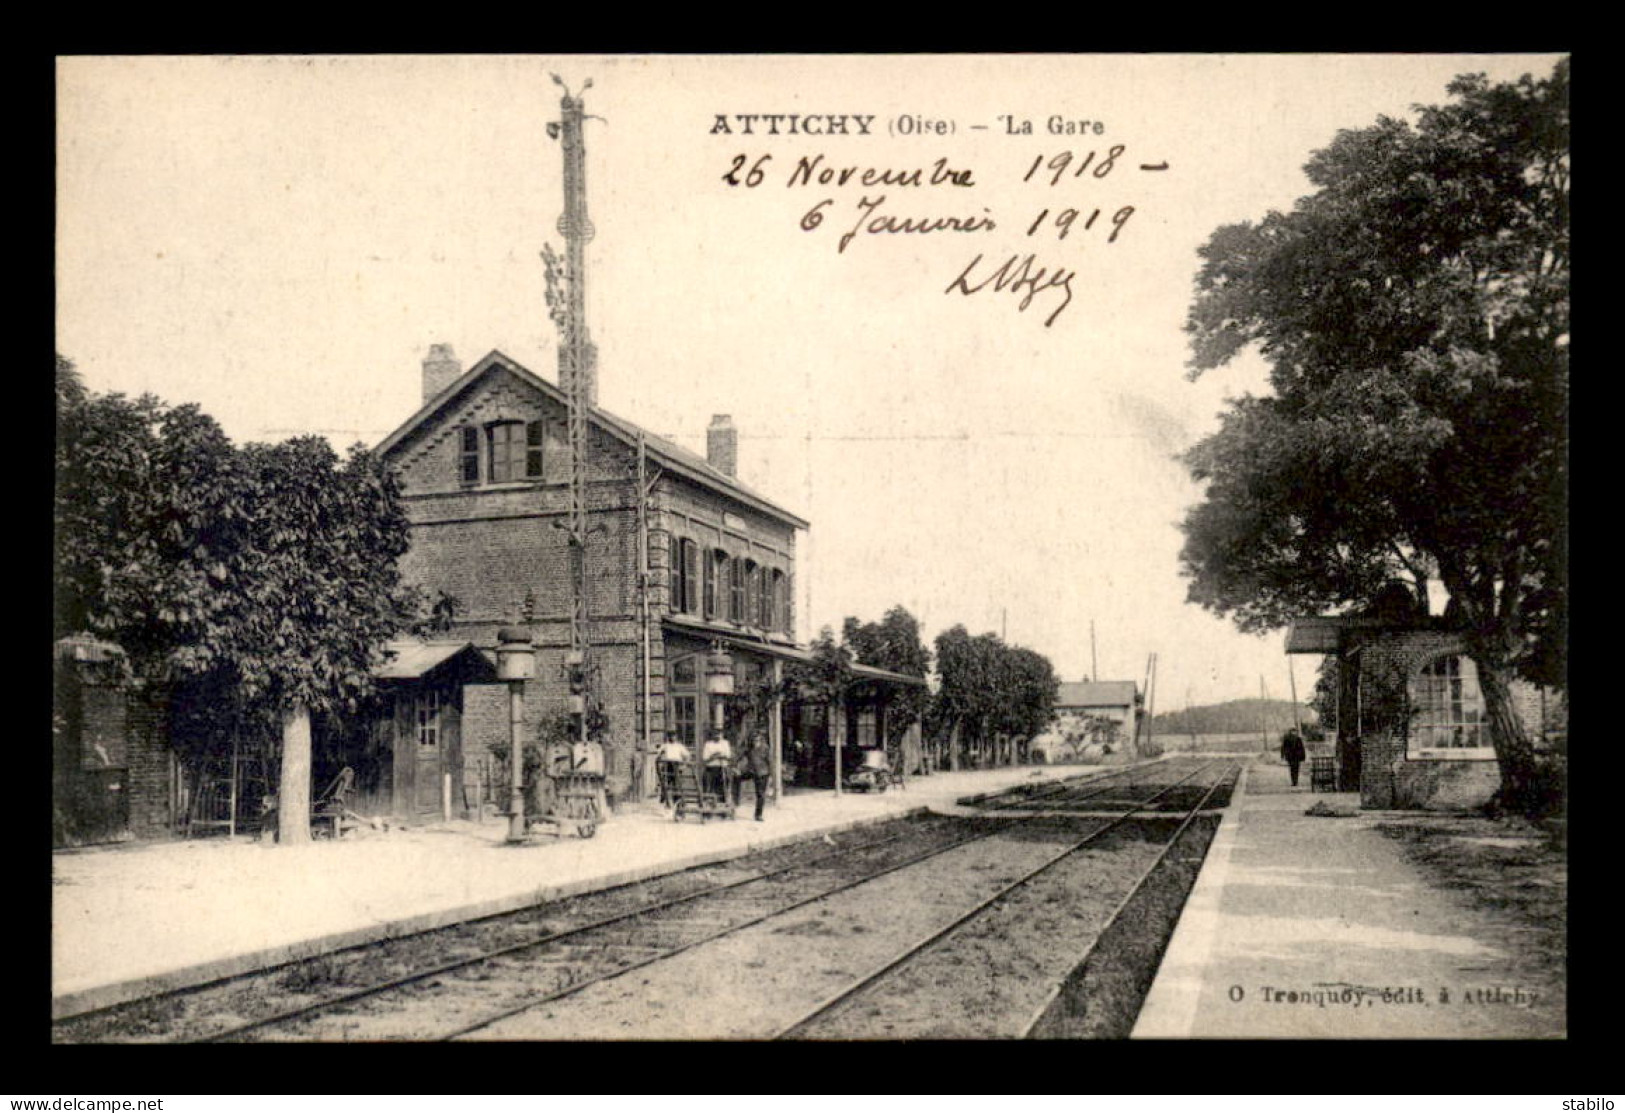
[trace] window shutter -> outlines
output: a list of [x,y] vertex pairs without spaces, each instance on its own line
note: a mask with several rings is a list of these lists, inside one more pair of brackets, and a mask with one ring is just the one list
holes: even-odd
[[696,575],[697,547],[694,541],[686,539],[682,542],[684,561],[685,604],[684,609],[686,613],[698,613],[698,584]]
[[543,452],[545,440],[545,423],[539,419],[526,423],[526,443],[525,474],[526,478],[543,478]]
[[465,484],[477,484],[479,480],[479,463],[480,450],[478,430],[473,427],[463,427],[461,431],[460,458],[460,481]]
[[682,612],[683,592],[681,577],[681,542],[676,533],[668,534],[669,545],[668,564],[668,609],[673,613]]

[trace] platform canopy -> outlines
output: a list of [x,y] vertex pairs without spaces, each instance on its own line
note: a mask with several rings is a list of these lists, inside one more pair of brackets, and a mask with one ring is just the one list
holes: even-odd
[[[811,650],[805,647],[743,634],[720,630],[708,623],[679,616],[666,616],[662,622],[668,629],[722,643],[730,648],[744,650],[788,661],[806,663],[814,659]],[[926,678],[891,671],[854,662],[851,671],[859,678],[910,686],[929,687]]]

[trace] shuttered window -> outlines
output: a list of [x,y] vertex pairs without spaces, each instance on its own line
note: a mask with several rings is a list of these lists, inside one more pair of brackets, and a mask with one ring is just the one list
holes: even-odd
[[717,618],[719,604],[718,595],[719,584],[728,556],[723,550],[713,550],[704,562],[703,582],[703,616],[707,619]]
[[729,605],[728,620],[737,624],[743,622],[745,617],[746,591],[745,584],[746,562],[741,559],[736,559],[731,562],[729,581]]
[[488,481],[492,483],[508,482],[521,477],[524,449],[520,441],[525,431],[521,422],[504,422],[490,426],[488,430],[489,454]]
[[681,547],[685,570],[684,612],[691,614],[699,613],[699,605],[698,547],[693,540],[683,539]]
[[545,433],[545,424],[540,419],[526,423],[525,478],[543,478],[543,453]]

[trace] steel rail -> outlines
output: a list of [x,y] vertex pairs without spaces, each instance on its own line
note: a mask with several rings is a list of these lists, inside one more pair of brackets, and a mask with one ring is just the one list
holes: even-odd
[[1123,813],[1005,886],[945,926],[913,944],[862,978],[822,1001],[816,1007],[768,1038],[775,1040],[789,1038],[793,1032],[808,1025],[906,963],[930,946],[973,919],[1012,892],[1071,856],[1093,841],[1127,821],[1138,811],[1219,763],[1209,762],[1143,800],[1136,803]]
[[[300,1019],[346,1004],[496,958],[561,941],[622,922],[809,867],[845,855],[857,854],[898,841],[905,834],[901,832],[853,847],[842,848],[766,872],[643,905],[627,911],[611,914],[583,924],[521,941],[335,995],[322,1000],[267,1016],[204,1036],[176,1042],[200,1043],[223,1042],[254,1031]],[[468,921],[456,926],[466,926],[519,915],[543,906],[537,905]],[[378,945],[370,942],[350,949],[357,950]],[[694,869],[709,868],[723,863],[711,863]],[[159,1000],[165,994],[141,1000]],[[174,990],[171,995],[178,995],[188,990]],[[239,979],[223,979],[215,985]],[[110,1006],[108,1011],[126,1006]]]
[[[1154,874],[1164,865],[1174,848],[1214,795],[1239,773],[1241,765],[1237,764],[1219,779],[1188,812],[1167,842],[1124,897],[1116,905],[1079,960],[1073,964],[1072,971],[1081,971],[1092,959],[1100,943]],[[1021,1029],[1019,1038],[1027,1039],[1065,989],[1071,976],[1071,970],[1055,986]]]
[[571,996],[599,983],[674,957],[700,945],[728,936],[765,921],[828,898],[971,843],[996,837],[1002,830],[975,833],[824,891],[777,906],[751,918],[730,925],[709,935],[689,941],[629,965],[597,975],[499,1012],[436,1039],[442,1041],[457,1039],[543,1005]]
[[[731,925],[707,936],[690,941],[633,963],[584,980],[492,1015],[436,1039],[442,1041],[458,1039],[535,1008],[571,996],[599,983],[676,956],[691,949],[824,899],[971,843],[996,837],[1002,829],[975,833],[823,892],[773,908],[761,914]],[[1140,807],[1215,764],[1211,761],[1135,807]]]
[[[1042,786],[1042,790],[1018,796],[1016,787],[1000,793],[1014,798],[986,804],[983,810],[992,811],[1002,811],[1068,792],[1076,788],[1090,787],[1134,773],[1147,767],[1141,766],[1128,767],[1083,781],[1084,774],[1063,778],[1050,785]],[[1101,792],[1085,793],[1079,800],[1089,799],[1105,793],[1104,788]]]

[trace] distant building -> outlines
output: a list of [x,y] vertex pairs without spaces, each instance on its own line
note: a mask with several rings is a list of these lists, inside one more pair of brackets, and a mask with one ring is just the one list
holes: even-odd
[[[1060,682],[1055,708],[1056,722],[1049,734],[1059,735],[1067,747],[1078,753],[1091,744],[1108,745],[1113,752],[1137,753],[1136,741],[1142,699],[1133,680]],[[1066,760],[1051,754],[1049,760]]]

